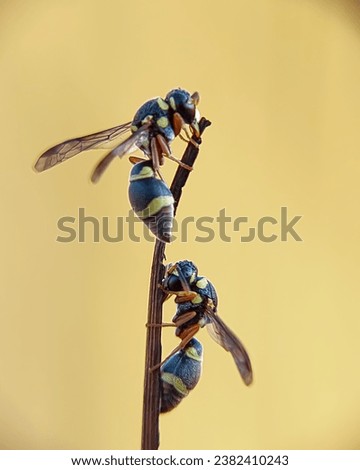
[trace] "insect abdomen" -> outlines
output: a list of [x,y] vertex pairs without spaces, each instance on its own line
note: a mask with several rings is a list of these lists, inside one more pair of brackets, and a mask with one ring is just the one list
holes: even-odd
[[172,410],[182,401],[197,384],[201,376],[202,364],[202,344],[194,337],[188,344],[185,349],[181,350],[172,356],[165,362],[161,368],[161,397],[160,412],[164,413]]
[[153,173],[153,169],[150,167],[151,163],[147,161],[135,165],[130,175],[129,198],[132,207],[137,216],[145,223],[156,237],[162,241],[166,242],[170,242],[172,230],[174,213],[174,201],[172,193],[166,184],[161,180],[156,178]]

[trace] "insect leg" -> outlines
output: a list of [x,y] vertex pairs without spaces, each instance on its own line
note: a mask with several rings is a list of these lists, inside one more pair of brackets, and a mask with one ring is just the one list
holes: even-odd
[[136,156],[129,156],[129,160],[134,166],[137,163],[145,161],[149,160],[146,158],[144,158]]
[[190,311],[188,312],[182,313],[174,323],[175,327],[179,327],[186,323],[192,319],[196,316],[196,312],[194,311]]
[[161,367],[171,356],[179,351],[185,347],[189,342],[196,334],[199,331],[200,327],[198,324],[195,324],[191,326],[186,330],[186,334],[182,339],[182,340],[178,346],[160,363],[150,368],[150,372],[152,372]]
[[157,141],[156,137],[151,139],[151,145],[150,143],[151,149],[151,158],[153,163],[153,167],[155,172],[158,172],[160,167],[160,155],[157,143]]
[[182,303],[193,300],[198,294],[196,292],[192,291],[169,291],[164,288],[161,285],[160,287],[162,290],[166,295],[164,301],[168,300],[172,295],[176,296],[175,302],[178,303]]
[[174,327],[178,326],[174,323],[163,323],[159,324],[153,323],[146,323],[145,327]]
[[174,161],[180,166],[190,171],[193,169],[191,166],[187,165],[182,162],[177,158],[173,156],[169,147],[164,137],[160,135],[157,135],[156,138],[162,153],[165,157],[170,159],[170,160]]
[[181,139],[186,142],[191,142],[191,143],[194,147],[199,148],[199,144],[195,141],[193,140],[191,135],[189,133],[186,127],[184,127],[183,130],[185,132],[187,139],[185,139],[180,133],[179,135],[180,139]]

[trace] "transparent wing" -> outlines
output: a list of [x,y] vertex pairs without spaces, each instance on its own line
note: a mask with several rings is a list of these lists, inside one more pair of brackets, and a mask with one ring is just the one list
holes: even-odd
[[210,321],[207,325],[208,332],[213,339],[227,351],[231,353],[236,365],[243,380],[246,385],[250,385],[253,379],[252,366],[248,355],[245,348],[237,336],[230,329],[219,316],[214,313],[211,309],[207,309],[207,315]]
[[95,148],[100,148],[130,130],[131,126],[131,122],[129,122],[124,124],[96,133],[85,136],[72,139],[63,142],[49,149],[40,156],[35,165],[35,169],[39,172],[46,170],[84,151]]
[[136,149],[140,145],[145,143],[149,138],[149,131],[150,123],[146,123],[131,135],[131,136],[121,143],[102,158],[95,168],[92,174],[91,180],[94,184],[98,181],[113,159],[117,157],[120,158]]

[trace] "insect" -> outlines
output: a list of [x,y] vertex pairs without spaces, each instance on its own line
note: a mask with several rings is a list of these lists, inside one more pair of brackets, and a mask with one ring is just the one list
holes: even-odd
[[163,324],[167,326],[171,325],[176,327],[175,333],[181,340],[180,344],[172,351],[171,355],[183,349],[200,329],[206,325],[209,333],[216,342],[222,346],[225,350],[230,352],[234,360],[240,374],[245,384],[248,385],[252,382],[253,377],[250,359],[245,348],[239,339],[217,314],[217,308],[218,300],[215,288],[211,282],[206,278],[198,275],[198,271],[194,263],[188,260],[184,260],[168,266],[165,277],[162,283],[162,288],[167,296],[175,295],[175,301],[177,305],[177,310],[171,324]]
[[132,208],[137,215],[149,228],[158,239],[164,242],[170,242],[174,213],[174,199],[170,190],[164,181],[156,177],[151,160],[144,160],[134,165],[130,173],[129,198]]
[[[197,107],[200,98],[197,92],[191,94],[185,90],[179,88],[170,91],[164,99],[158,97],[145,102],[137,111],[132,121],[100,132],[64,141],[45,151],[38,159],[35,165],[35,169],[40,172],[48,169],[84,151],[96,148],[108,148],[109,143],[121,136],[126,132],[131,131],[131,135],[120,143],[102,158],[93,171],[91,179],[96,183],[114,158],[123,156],[137,149],[142,150],[145,155],[153,161],[154,170],[158,171],[164,160],[164,155],[189,170],[193,169],[172,155],[170,144],[178,134],[182,139],[187,141],[191,140],[193,144],[197,146],[189,134],[186,127],[188,125],[195,136],[199,137],[199,129]],[[184,138],[180,133],[183,129],[188,139]]]
[[161,392],[160,411],[163,413],[170,411],[176,407],[184,397],[188,395],[190,391],[194,389],[200,379],[202,368],[203,349],[201,344],[196,338],[192,338],[185,347],[168,358],[161,367],[160,371],[161,383]]

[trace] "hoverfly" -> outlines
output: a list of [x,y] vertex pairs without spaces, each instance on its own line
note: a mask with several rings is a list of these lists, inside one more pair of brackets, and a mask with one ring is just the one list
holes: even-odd
[[[132,121],[109,129],[85,136],[67,140],[50,148],[39,157],[35,165],[35,169],[40,172],[48,169],[80,153],[91,149],[108,148],[108,144],[126,132],[131,131],[131,135],[114,148],[102,158],[93,171],[91,178],[92,182],[97,182],[112,160],[117,157],[122,157],[139,148],[153,163],[153,168],[157,173],[164,160],[164,156],[174,161],[189,170],[193,169],[172,155],[170,144],[178,134],[183,140],[190,141],[197,146],[187,131],[186,124],[190,127],[192,134],[199,137],[199,129],[197,107],[200,95],[196,92],[191,95],[185,90],[179,88],[170,91],[165,98],[154,98],[144,103],[137,111]],[[180,133],[183,129],[188,139],[184,138]]]
[[174,199],[172,194],[166,183],[162,180],[156,177],[151,160],[144,160],[135,164],[130,173],[129,197],[130,203],[134,211],[137,215],[149,228],[158,239],[164,242],[170,242],[173,223],[174,211]]
[[237,337],[217,314],[217,307],[218,301],[216,292],[212,283],[204,277],[198,275],[198,270],[192,261],[184,260],[168,266],[165,277],[162,282],[162,288],[168,299],[171,295],[175,295],[175,301],[177,305],[177,309],[175,315],[172,320],[173,324],[163,324],[168,326],[171,325],[176,327],[175,333],[181,340],[180,344],[173,350],[170,356],[186,347],[189,342],[200,329],[206,325],[210,336],[227,351],[231,353],[240,374],[245,384],[250,385],[253,379],[251,362],[245,348]]
[[161,383],[160,384],[161,389],[160,396],[160,412],[164,413],[172,410],[182,401],[197,384],[200,378],[202,369],[202,365],[203,349],[201,344],[196,338],[192,338],[185,347],[168,358],[161,367],[160,372]]

